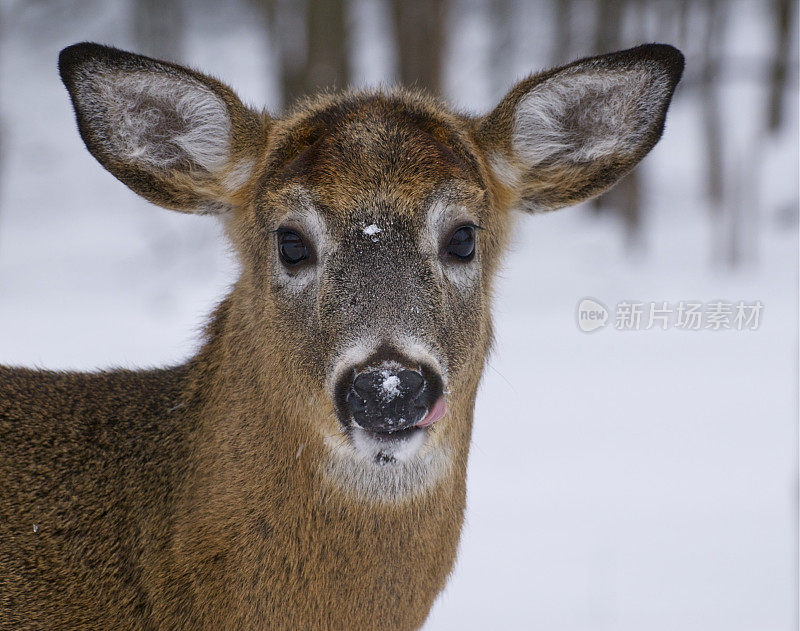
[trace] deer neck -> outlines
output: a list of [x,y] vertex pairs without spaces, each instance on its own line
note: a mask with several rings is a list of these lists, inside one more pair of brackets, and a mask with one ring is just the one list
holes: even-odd
[[[209,340],[195,362],[193,388],[196,412],[200,416],[193,461],[174,514],[172,552],[183,576],[191,577],[193,603],[184,605],[207,619],[225,602],[229,617],[245,624],[267,619],[298,602],[311,603],[305,614],[322,620],[331,607],[341,607],[342,622],[357,623],[353,611],[371,612],[373,625],[385,605],[386,623],[402,609],[421,624],[436,594],[441,590],[455,558],[465,503],[465,472],[470,420],[448,475],[418,494],[380,500],[360,497],[325,478],[326,445],[312,424],[320,409],[313,397],[291,396],[273,386],[277,376],[245,356],[258,342],[245,339],[241,326],[232,326],[233,299],[221,304],[209,328]],[[399,575],[411,589],[401,594],[396,591]],[[176,594],[179,601],[189,596]]]

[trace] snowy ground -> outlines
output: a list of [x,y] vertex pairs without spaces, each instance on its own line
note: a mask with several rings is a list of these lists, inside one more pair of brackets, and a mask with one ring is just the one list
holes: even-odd
[[[677,101],[664,138],[644,165],[649,202],[642,253],[627,255],[619,227],[580,208],[520,221],[496,300],[497,345],[480,392],[469,474],[469,507],[459,561],[446,591],[438,600],[425,629],[558,629],[782,631],[797,627],[797,231],[778,220],[797,195],[797,126],[767,145],[758,186],[763,203],[748,235],[757,255],[735,272],[711,264],[710,246],[721,229],[704,206],[697,158],[698,116],[693,101]],[[102,366],[149,366],[181,360],[194,352],[199,325],[234,277],[235,268],[213,220],[170,213],[139,200],[95,163],[80,143],[54,64],[59,48],[76,40],[96,39],[130,45],[123,35],[113,38],[120,16],[109,10],[82,20],[80,28],[40,30],[37,16],[27,13],[0,42],[0,101],[4,150],[0,186],[0,363],[87,369]],[[587,295],[613,308],[619,301],[761,301],[765,306],[758,331],[616,331],[612,326],[588,335],[576,326],[575,307]],[[269,84],[254,53],[262,43],[245,32],[234,44],[197,24],[187,57],[231,81],[251,102],[261,102]],[[736,101],[725,129],[739,132],[731,151],[747,151],[746,123],[760,95],[741,87],[725,96]]]

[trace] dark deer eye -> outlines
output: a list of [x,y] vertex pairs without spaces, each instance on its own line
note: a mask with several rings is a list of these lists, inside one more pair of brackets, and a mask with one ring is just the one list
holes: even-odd
[[279,250],[281,261],[288,265],[294,265],[299,263],[309,257],[309,251],[302,238],[299,234],[287,230],[279,233]]
[[470,260],[474,257],[475,245],[475,227],[468,225],[459,228],[454,232],[450,239],[447,249],[447,254],[461,260]]

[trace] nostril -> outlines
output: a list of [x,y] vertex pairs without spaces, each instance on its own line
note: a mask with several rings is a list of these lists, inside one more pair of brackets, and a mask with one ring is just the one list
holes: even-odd
[[357,393],[354,389],[350,389],[346,397],[346,403],[351,410],[356,413],[361,413],[366,411],[367,407],[367,403],[365,399]]
[[411,370],[402,370],[398,375],[400,383],[400,388],[410,400],[416,398],[424,389],[426,382],[424,378],[419,372]]
[[375,375],[372,373],[362,373],[357,375],[353,381],[352,386],[353,389],[363,400],[373,396],[375,391],[376,383]]

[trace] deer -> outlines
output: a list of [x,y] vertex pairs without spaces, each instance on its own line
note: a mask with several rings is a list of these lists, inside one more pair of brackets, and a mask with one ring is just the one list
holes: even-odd
[[465,510],[466,472],[476,395],[493,337],[491,306],[495,278],[518,216],[573,206],[608,189],[644,157],[663,134],[667,110],[685,64],[681,52],[666,44],[651,44],[584,59],[524,78],[486,115],[467,115],[422,92],[400,88],[329,91],[301,101],[281,116],[252,110],[226,84],[192,69],[94,43],[79,43],[61,51],[58,65],[86,148],[106,170],[144,199],[171,210],[218,216],[238,258],[239,278],[209,318],[198,353],[181,365],[153,369],[74,372],[0,366],[0,629],[417,629],[423,624],[454,566]]

